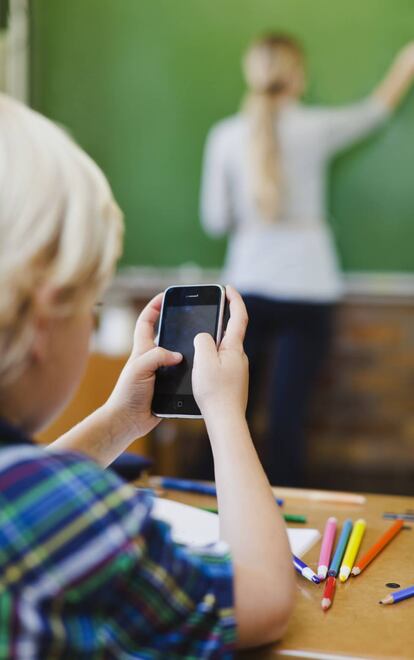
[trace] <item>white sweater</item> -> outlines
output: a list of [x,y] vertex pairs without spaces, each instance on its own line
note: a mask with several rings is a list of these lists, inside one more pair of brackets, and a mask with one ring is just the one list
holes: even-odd
[[337,152],[372,132],[390,113],[374,96],[363,101],[337,109],[309,107],[296,103],[289,104],[279,112],[276,127],[283,171],[283,201],[279,220],[272,224],[267,223],[260,216],[252,197],[247,157],[248,145],[248,119],[241,113],[220,122],[209,132],[205,150],[201,200],[201,217],[206,231],[213,236],[231,232],[223,279],[245,293],[251,293],[274,298],[321,302],[335,301],[343,290],[332,234],[326,220],[326,185],[328,160]]

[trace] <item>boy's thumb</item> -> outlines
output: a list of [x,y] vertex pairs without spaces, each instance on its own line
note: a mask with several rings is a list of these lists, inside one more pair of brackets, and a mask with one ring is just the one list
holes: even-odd
[[215,342],[212,336],[208,333],[200,333],[194,337],[194,346],[195,350],[194,361],[203,361],[212,359],[214,360],[217,356],[217,350]]

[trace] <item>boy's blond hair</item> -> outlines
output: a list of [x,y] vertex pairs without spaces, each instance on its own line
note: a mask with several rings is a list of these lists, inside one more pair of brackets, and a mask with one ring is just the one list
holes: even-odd
[[7,96],[0,95],[0,386],[17,375],[25,366],[33,339],[34,312],[39,303],[38,291],[47,288],[54,292],[53,302],[44,313],[50,314],[71,315],[100,292],[109,280],[120,252],[123,232],[122,215],[113,197],[107,180],[95,163],[59,128],[47,119]]

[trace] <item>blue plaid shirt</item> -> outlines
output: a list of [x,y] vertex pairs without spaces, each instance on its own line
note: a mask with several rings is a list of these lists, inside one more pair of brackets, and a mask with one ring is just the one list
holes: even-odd
[[104,470],[81,454],[53,452],[37,446],[16,429],[0,420],[0,658],[18,658],[22,660],[41,660],[63,658],[80,659],[231,658],[235,640],[232,565],[228,556],[222,554],[196,555],[172,542],[169,526],[151,516],[152,497],[139,492],[116,476],[111,470]]

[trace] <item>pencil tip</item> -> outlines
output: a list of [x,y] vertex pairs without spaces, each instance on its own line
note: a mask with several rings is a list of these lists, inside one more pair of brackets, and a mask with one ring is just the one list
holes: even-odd
[[322,609],[325,611],[329,609],[331,605],[331,601],[328,599],[322,599],[321,604]]
[[327,576],[327,574],[328,568],[325,566],[321,566],[319,567],[318,568],[318,576],[321,581],[325,580]]
[[342,566],[340,570],[339,578],[342,583],[346,582],[351,572],[351,569],[347,566]]

